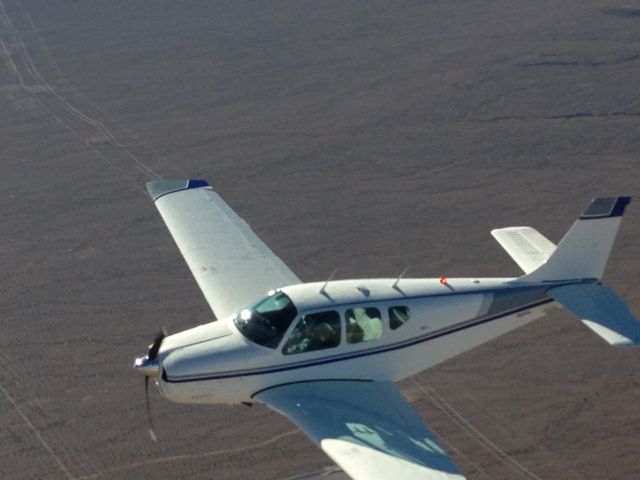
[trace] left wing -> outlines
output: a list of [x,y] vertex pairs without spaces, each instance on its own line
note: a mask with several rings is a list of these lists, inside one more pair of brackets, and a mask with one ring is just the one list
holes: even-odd
[[182,179],[178,180],[160,180],[147,183],[147,189],[212,310],[219,319],[223,318],[260,299],[268,290],[299,283],[299,279],[268,247],[204,180]]
[[324,380],[276,386],[258,393],[255,398],[292,420],[302,430],[351,477],[357,480],[386,480],[392,478],[411,480],[465,480],[449,457],[394,385],[389,382]]

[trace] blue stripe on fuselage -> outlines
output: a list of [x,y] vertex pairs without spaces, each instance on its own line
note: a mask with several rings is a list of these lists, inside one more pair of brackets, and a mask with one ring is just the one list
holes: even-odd
[[164,374],[165,382],[172,383],[181,383],[260,375],[316,366],[324,364],[338,362],[387,352],[409,347],[478,326],[537,307],[554,302],[550,297],[541,300],[493,315],[478,319],[474,319],[428,334],[388,345],[346,354],[342,354],[331,357],[326,357],[319,359],[271,367],[264,367],[257,369],[204,374],[199,376],[191,376],[183,378],[178,377],[173,379]]

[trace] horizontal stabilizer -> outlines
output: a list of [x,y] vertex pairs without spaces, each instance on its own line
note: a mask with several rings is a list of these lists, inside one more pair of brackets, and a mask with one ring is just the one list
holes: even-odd
[[520,267],[525,273],[529,273],[535,270],[546,262],[556,248],[554,244],[532,227],[508,227],[490,231],[492,235]]
[[635,346],[640,345],[640,322],[634,317],[625,303],[610,287],[600,284],[573,284],[550,289],[547,293],[555,300],[574,313],[583,323],[611,345],[618,346]]

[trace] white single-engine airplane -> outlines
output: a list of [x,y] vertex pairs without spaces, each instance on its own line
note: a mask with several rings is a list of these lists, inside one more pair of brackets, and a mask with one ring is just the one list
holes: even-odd
[[541,317],[560,304],[578,316],[586,326],[612,345],[625,346],[640,344],[640,324],[615,292],[600,281],[629,197],[595,198],[557,246],[531,227],[501,228],[490,232],[526,273],[518,278],[365,279],[304,283],[271,251],[204,180],[153,180],[146,187],[218,320],[172,335],[159,334],[146,355],[135,360],[134,367],[146,376],[145,383],[153,376],[163,397],[183,403],[242,403],[261,402],[288,417],[353,479],[420,479],[459,480],[464,478],[434,437],[393,384]]

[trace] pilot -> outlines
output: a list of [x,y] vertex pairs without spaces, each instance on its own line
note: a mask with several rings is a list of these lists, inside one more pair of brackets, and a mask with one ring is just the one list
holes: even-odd
[[306,346],[306,351],[328,348],[338,345],[339,341],[339,336],[333,327],[327,322],[322,322],[314,325],[307,325],[307,337],[309,341]]

